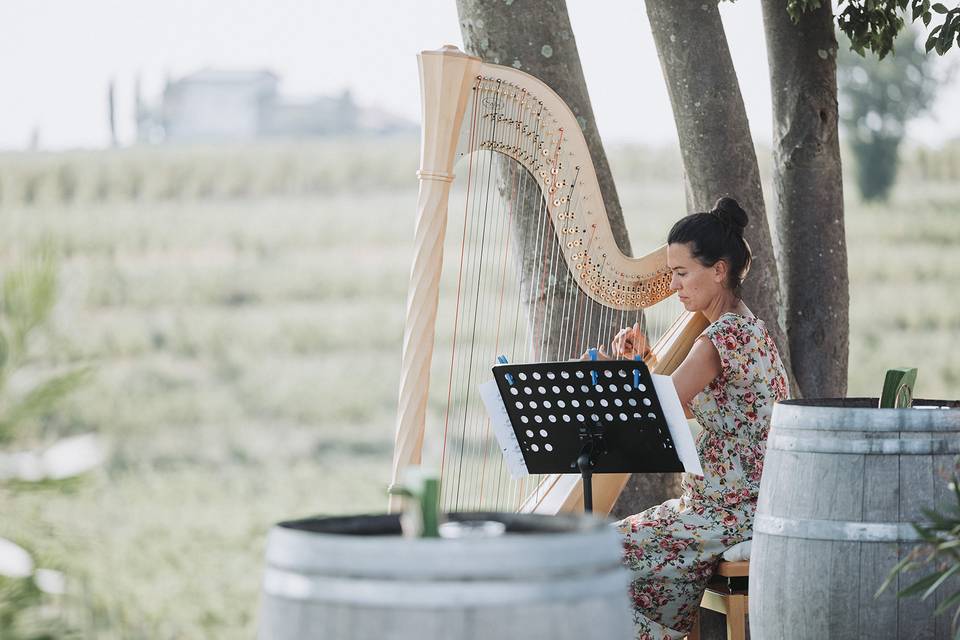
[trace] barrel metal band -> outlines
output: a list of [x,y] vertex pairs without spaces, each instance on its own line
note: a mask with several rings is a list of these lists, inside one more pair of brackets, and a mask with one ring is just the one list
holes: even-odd
[[788,518],[757,514],[755,518],[754,532],[780,537],[859,542],[913,542],[922,540],[910,524],[906,523],[834,521],[830,520]]
[[536,582],[478,580],[474,582],[356,579],[305,574],[266,567],[263,585],[264,593],[276,597],[299,601],[304,601],[397,607],[457,608],[564,600],[607,599],[620,593],[626,598],[630,575],[624,568],[617,567],[592,576],[573,579]]
[[960,439],[907,438],[903,439],[888,438],[878,439],[850,439],[819,437],[798,437],[785,435],[774,432],[768,437],[768,450],[803,452],[857,454],[882,454],[891,455],[896,454],[917,455],[960,454]]

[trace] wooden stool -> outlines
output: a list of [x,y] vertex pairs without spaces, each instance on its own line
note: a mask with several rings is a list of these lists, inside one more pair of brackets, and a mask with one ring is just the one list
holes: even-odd
[[[714,576],[708,584],[701,602],[701,607],[726,615],[727,640],[745,640],[746,632],[746,618],[748,611],[747,577],[749,572],[749,560],[730,562],[721,560]],[[700,640],[700,625],[699,614],[693,628],[688,636],[688,640]]]

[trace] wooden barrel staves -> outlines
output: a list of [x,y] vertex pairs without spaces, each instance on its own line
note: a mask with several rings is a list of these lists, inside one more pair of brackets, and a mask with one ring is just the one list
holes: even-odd
[[590,638],[625,639],[632,637],[627,573],[621,564],[621,541],[614,529],[598,519],[581,516],[547,516],[528,514],[450,514],[453,521],[496,520],[507,526],[505,534],[494,537],[443,539],[402,539],[397,515],[311,519],[282,523],[272,528],[268,538],[259,625],[260,640],[288,639],[395,640],[522,638],[529,640],[557,640]]
[[915,400],[912,409],[878,409],[876,398],[783,401],[774,408],[758,502],[751,559],[749,616],[751,637],[764,640],[825,639],[950,638],[951,614],[933,616],[936,606],[960,587],[955,580],[943,586],[935,597],[897,599],[895,593],[932,569],[904,574],[876,600],[874,594],[890,571],[920,540],[910,523],[924,521],[923,509],[957,504],[948,485],[960,450],[960,402]]

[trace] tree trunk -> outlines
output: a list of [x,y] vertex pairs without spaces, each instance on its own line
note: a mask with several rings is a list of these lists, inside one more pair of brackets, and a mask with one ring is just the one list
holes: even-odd
[[786,325],[790,351],[794,357],[794,372],[802,394],[811,397],[843,397],[847,391],[849,290],[843,211],[841,163],[838,138],[838,116],[836,70],[837,45],[830,3],[804,14],[796,25],[787,14],[786,0],[762,0],[772,90],[774,129],[774,188],[778,237],[783,259],[782,265],[786,294]]
[[790,349],[783,327],[782,308],[777,265],[766,215],[756,155],[743,102],[716,1],[692,0],[646,0],[647,12],[670,97],[678,132],[684,167],[687,205],[689,211],[709,211],[718,197],[728,195],[737,199],[751,218],[745,234],[753,253],[753,263],[743,288],[745,302],[756,315],[764,320],[778,347],[787,370],[791,372]]
[[[456,0],[465,50],[487,62],[518,68],[542,80],[564,100],[576,116],[588,145],[615,240],[623,254],[632,255],[629,239],[611,172],[595,121],[565,2],[561,0],[494,2],[487,0]],[[549,291],[529,293],[537,283],[521,281],[524,298],[536,301],[554,300],[553,304],[527,310],[535,317],[551,316],[533,326],[550,327],[550,333],[542,342],[537,334],[533,337],[547,346],[539,355],[541,360],[570,358],[586,347],[608,342],[618,327],[613,324],[617,316],[608,313],[604,323],[599,306],[591,302],[588,310],[574,313],[571,306],[560,303],[569,277],[565,264],[551,266],[553,278]],[[679,494],[678,474],[664,474],[653,479],[635,476],[625,495],[630,495],[629,501],[616,507],[623,513],[633,513]],[[518,235],[516,247],[534,247],[543,242],[542,231],[531,216],[524,220],[517,216],[514,231]],[[541,204],[538,193],[530,196],[517,210],[537,213]],[[570,344],[569,336],[587,335],[587,344]],[[536,258],[536,251],[524,251],[520,259],[527,262]],[[556,349],[561,342],[567,345],[565,354]],[[532,273],[530,268],[520,268],[520,274]],[[511,189],[505,180],[502,189]]]

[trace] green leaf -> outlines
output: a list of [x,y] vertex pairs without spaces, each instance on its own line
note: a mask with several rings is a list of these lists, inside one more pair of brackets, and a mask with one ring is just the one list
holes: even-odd
[[955,564],[943,572],[939,579],[934,582],[924,593],[921,597],[921,600],[924,600],[937,590],[936,589],[960,569],[960,564]]
[[874,598],[879,598],[882,593],[891,583],[901,571],[908,571],[917,566],[915,562],[912,554],[908,554],[891,569],[884,581],[874,594]]
[[927,589],[939,579],[942,572],[937,571],[918,580],[912,584],[906,587],[897,593],[897,598],[904,598],[919,594]]
[[18,400],[6,406],[0,417],[0,441],[11,438],[23,422],[49,412],[65,397],[71,393],[88,380],[92,372],[90,368],[81,368],[55,376],[35,387]]
[[945,14],[949,11],[946,6],[941,3],[936,3],[932,5],[932,10],[940,14]]
[[960,603],[960,591],[952,595],[946,600],[939,605],[935,610],[934,615],[939,615],[947,610],[952,606],[956,604]]

